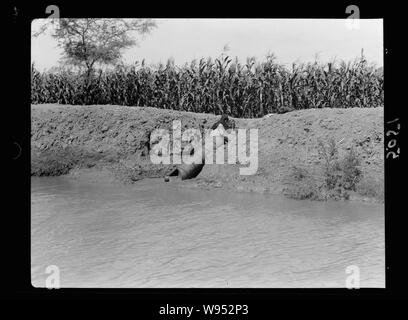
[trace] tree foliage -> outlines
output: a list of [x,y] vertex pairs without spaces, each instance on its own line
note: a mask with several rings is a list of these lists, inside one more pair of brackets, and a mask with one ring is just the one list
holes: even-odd
[[154,20],[148,19],[116,19],[94,18],[77,19],[71,18],[63,18],[59,19],[47,19],[47,21],[34,36],[35,37],[44,32],[49,26],[53,26],[53,31],[52,36],[57,39],[59,45],[64,51],[64,59],[67,64],[83,67],[89,72],[94,68],[95,64],[103,65],[114,64],[120,59],[123,50],[131,47],[137,44],[137,41],[132,37],[132,33],[146,34],[156,27]]

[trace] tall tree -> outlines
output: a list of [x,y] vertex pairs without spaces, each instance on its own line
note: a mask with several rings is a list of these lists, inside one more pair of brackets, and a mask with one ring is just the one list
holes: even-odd
[[36,37],[45,31],[49,26],[53,26],[53,31],[52,36],[57,39],[59,45],[64,51],[64,59],[66,63],[85,68],[87,76],[91,74],[96,64],[103,65],[115,64],[121,57],[123,50],[131,47],[137,44],[137,42],[130,33],[135,32],[141,34],[146,34],[156,27],[155,21],[151,19],[115,19],[93,18],[78,19],[68,18],[62,18],[60,19],[47,19],[46,23],[42,25],[39,31],[32,35]]

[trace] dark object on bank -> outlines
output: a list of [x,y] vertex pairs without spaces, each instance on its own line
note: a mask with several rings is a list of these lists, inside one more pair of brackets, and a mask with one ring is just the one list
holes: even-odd
[[[205,156],[203,151],[202,156],[202,164],[181,164],[174,170],[168,176],[179,176],[182,180],[191,179],[197,177],[202,170],[204,166],[205,162]],[[223,114],[220,119],[220,120],[213,124],[211,128],[213,130],[217,129],[220,124],[222,125],[225,130],[235,127],[235,123],[229,119],[227,115]],[[228,138],[224,137],[224,144],[228,142]],[[191,149],[190,155],[194,155],[194,149]],[[165,179],[166,183],[169,179],[166,175]]]
[[226,114],[223,114],[220,119],[220,120],[213,124],[214,125],[210,128],[213,130],[217,128],[220,124],[222,124],[225,130],[232,129],[230,128],[235,128],[235,124],[233,120],[230,120]]

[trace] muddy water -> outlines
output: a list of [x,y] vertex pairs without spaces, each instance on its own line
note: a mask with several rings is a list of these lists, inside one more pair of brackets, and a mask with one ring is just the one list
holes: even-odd
[[47,266],[56,265],[59,269],[61,287],[345,287],[348,275],[345,269],[350,265],[358,266],[361,287],[385,287],[384,232],[384,205],[362,203],[296,201],[277,196],[245,193],[233,193],[219,190],[207,191],[187,188],[160,180],[145,181],[130,185],[84,183],[65,177],[32,178],[31,205],[31,262],[32,284],[37,287],[45,287]]

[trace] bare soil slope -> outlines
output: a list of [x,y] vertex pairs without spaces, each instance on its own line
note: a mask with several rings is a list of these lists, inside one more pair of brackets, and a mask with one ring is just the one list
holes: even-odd
[[[155,165],[151,163],[149,155],[150,133],[157,128],[166,128],[171,130],[173,120],[181,120],[183,128],[208,128],[221,117],[211,115],[143,107],[95,106],[32,105],[32,137],[31,135],[32,175],[47,175],[70,174],[77,177],[109,177],[114,180],[130,182],[149,177],[163,177],[173,169],[175,165]],[[383,184],[384,174],[383,129],[383,108],[354,108],[350,109],[312,109],[295,111],[283,114],[273,114],[266,118],[256,119],[234,119],[237,128],[259,128],[259,164],[257,174],[250,176],[239,175],[239,169],[243,165],[205,165],[203,171],[196,179],[180,182],[187,186],[216,187],[244,191],[266,192],[278,194],[284,192],[288,185],[294,167],[306,169],[317,182],[324,180],[322,169],[323,160],[318,151],[319,140],[325,143],[331,138],[335,140],[340,155],[353,148],[361,162],[362,178],[358,192],[365,197],[377,197]],[[366,190],[371,187],[377,190]]]

